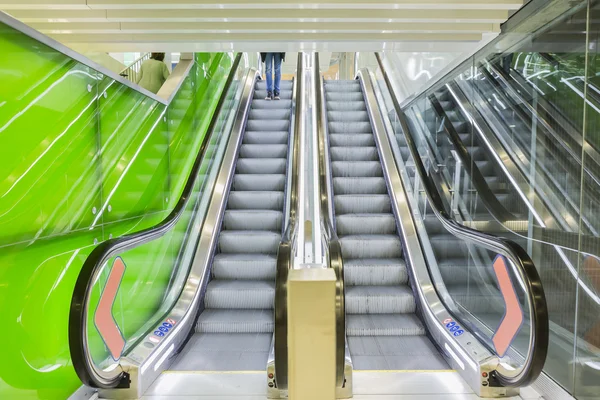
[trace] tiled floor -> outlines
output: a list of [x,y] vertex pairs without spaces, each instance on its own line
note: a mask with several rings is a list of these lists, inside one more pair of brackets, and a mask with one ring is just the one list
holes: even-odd
[[[469,387],[455,371],[440,372],[379,372],[357,371],[353,374],[354,382],[354,399],[359,400],[480,400]],[[244,372],[193,373],[181,372],[168,372],[163,374],[146,393],[143,400],[205,400],[209,399],[230,400],[264,400],[266,396],[266,376],[264,372]],[[536,400],[541,398],[532,390],[527,388],[521,391],[521,396],[508,399]]]

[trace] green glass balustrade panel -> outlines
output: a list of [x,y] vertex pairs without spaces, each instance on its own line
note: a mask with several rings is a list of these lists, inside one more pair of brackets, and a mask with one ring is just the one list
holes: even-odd
[[149,98],[137,91],[106,77],[100,84],[99,111],[99,137],[101,159],[103,202],[98,215],[104,217],[104,223],[109,223],[160,211],[166,208],[166,192],[168,185],[168,133],[166,119],[166,106]]
[[96,135],[97,121],[97,73],[88,67],[78,63],[63,55],[4,25],[0,25],[0,46],[4,55],[0,60],[0,126],[0,158],[2,162],[0,166],[0,246],[37,238],[51,236],[89,227],[95,218],[93,210],[100,206],[100,193]]

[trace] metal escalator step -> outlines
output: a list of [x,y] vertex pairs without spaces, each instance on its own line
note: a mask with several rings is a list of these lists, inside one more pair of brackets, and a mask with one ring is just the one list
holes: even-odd
[[408,286],[351,286],[346,288],[345,304],[347,314],[381,314],[404,313],[414,313],[416,309],[416,303],[411,290]]
[[330,146],[338,146],[342,147],[346,146],[365,147],[371,147],[375,146],[374,138],[372,134],[330,134],[329,138]]
[[379,161],[379,156],[376,147],[365,147],[361,148],[357,147],[345,147],[332,146],[330,149],[331,161]]
[[279,244],[281,237],[280,233],[265,231],[222,231],[219,236],[219,241],[218,246],[221,253],[246,254],[277,254]]
[[246,126],[246,131],[259,131],[263,132],[270,131],[289,131],[290,121],[289,119],[282,119],[266,120],[262,119],[256,120],[248,119]]
[[343,237],[340,240],[343,255],[345,260],[352,259],[377,258],[402,258],[402,247],[400,239],[397,235],[352,235]]
[[281,158],[285,159],[287,155],[288,146],[281,144],[260,145],[256,144],[242,144],[239,157],[242,158]]
[[[292,90],[293,88],[293,81],[291,80],[281,80],[280,83],[280,90]],[[265,80],[260,80],[256,82],[255,89],[262,90],[266,90],[267,86],[267,84]]]
[[207,287],[205,298],[205,308],[210,309],[272,309],[274,300],[275,286],[274,282],[270,281],[234,280],[212,280]]
[[274,329],[274,323],[273,312],[270,310],[245,310],[235,309],[231,310],[217,309],[206,309],[199,317],[196,326],[196,332],[201,333],[271,333]]
[[258,99],[254,98],[251,105],[251,109],[261,110],[268,109],[272,110],[275,109],[291,109],[292,105],[292,100],[284,100],[274,101],[266,100],[263,98]]
[[367,111],[365,102],[363,100],[359,101],[327,101],[327,110],[332,111]]
[[396,259],[352,259],[344,262],[344,281],[347,286],[353,286],[368,285],[373,286],[396,285],[408,284],[408,274],[406,265],[403,259],[398,258]]
[[[254,95],[253,99],[265,99],[267,95],[267,93],[266,89],[260,89],[254,91]],[[280,98],[283,100],[291,100],[293,95],[292,90],[284,90],[282,89],[280,94]]]
[[284,191],[286,182],[286,176],[283,174],[235,174],[233,178],[232,189],[236,191]]
[[351,111],[328,111],[327,113],[329,122],[369,122],[370,120],[367,111],[355,111],[349,110]]
[[212,272],[215,279],[222,280],[226,279],[231,280],[275,280],[276,268],[277,259],[276,255],[254,254],[220,254],[215,255]]
[[255,191],[240,192],[232,191],[229,194],[227,208],[230,209],[246,210],[250,209],[259,210],[283,210],[284,200],[284,192],[280,191],[275,192]]
[[387,194],[387,189],[385,179],[381,177],[355,177],[351,178],[343,177],[333,178],[333,187],[335,195],[358,194]]
[[280,109],[271,109],[267,110],[255,109],[251,109],[249,113],[248,120],[261,120],[265,121],[274,120],[290,120],[291,110],[289,109],[282,108]]
[[236,173],[245,174],[286,174],[286,160],[282,158],[247,158],[245,159],[238,159],[236,166]]
[[337,217],[336,222],[337,231],[338,235],[378,234],[392,234],[396,232],[396,221],[393,214],[345,214]]
[[362,90],[360,84],[326,84],[325,87],[325,91],[328,93],[362,93]]
[[326,91],[326,100],[329,104],[329,102],[355,102],[359,101],[364,102],[363,93],[359,91],[357,92],[336,92]]
[[336,215],[350,214],[353,213],[388,213],[392,212],[391,204],[389,196],[386,194],[384,195],[335,195],[334,198],[335,209]]
[[331,163],[332,167],[332,175],[335,177],[383,177],[383,170],[379,161],[334,161]]
[[346,332],[347,336],[412,336],[425,335],[426,331],[423,325],[417,316],[413,314],[374,314],[369,315],[363,314],[346,315]]
[[341,122],[329,122],[328,124],[330,133],[342,133],[346,134],[357,133],[368,133],[372,134],[372,127],[370,122]]
[[283,214],[281,211],[269,210],[226,210],[224,214],[223,225],[222,229],[231,230],[253,230],[260,231],[265,230],[277,232],[280,232],[282,228]]
[[258,144],[262,145],[267,144],[287,144],[288,140],[288,132],[283,131],[281,132],[274,131],[266,132],[250,131],[245,133],[243,141],[244,144]]

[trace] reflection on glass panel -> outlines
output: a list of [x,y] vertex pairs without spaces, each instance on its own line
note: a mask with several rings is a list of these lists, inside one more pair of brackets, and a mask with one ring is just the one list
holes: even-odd
[[[592,242],[583,235],[580,244],[580,254],[578,266],[579,280],[577,303],[576,349],[574,374],[574,396],[581,399],[597,399],[600,393],[600,241],[596,240]],[[590,222],[594,228],[600,227],[600,180],[598,150],[600,146],[600,95],[598,73],[598,65],[600,58],[598,52],[599,39],[598,32],[600,25],[597,17],[600,11],[600,4],[592,1],[587,15],[589,31],[587,38],[587,66],[579,58],[575,61],[570,57],[569,69],[581,69],[585,65],[585,73],[577,73],[578,79],[569,81],[583,94],[585,98],[577,97],[578,104],[585,104],[584,112],[583,127],[583,141],[585,145],[582,157],[583,170],[581,211],[586,221]]]
[[165,197],[168,181],[168,134],[166,120],[166,106],[106,76],[100,83],[99,114],[99,140],[103,179],[102,185],[103,201],[96,218],[104,217],[104,224],[137,217],[162,211],[166,208]]
[[97,168],[96,118],[97,110],[97,74],[89,68],[0,23],[0,46],[4,55],[0,61],[0,78],[3,83],[0,87],[0,135],[3,141],[0,150],[0,246],[61,234],[71,231],[88,228],[96,217],[92,212],[100,206],[99,172]]

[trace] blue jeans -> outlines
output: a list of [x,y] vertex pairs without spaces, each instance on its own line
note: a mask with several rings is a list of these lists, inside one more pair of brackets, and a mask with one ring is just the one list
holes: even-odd
[[[281,70],[281,62],[282,62],[280,53],[267,53],[265,61],[266,73],[267,87],[267,91],[278,95],[280,92]],[[274,65],[275,72],[274,89],[273,87],[273,63]]]

